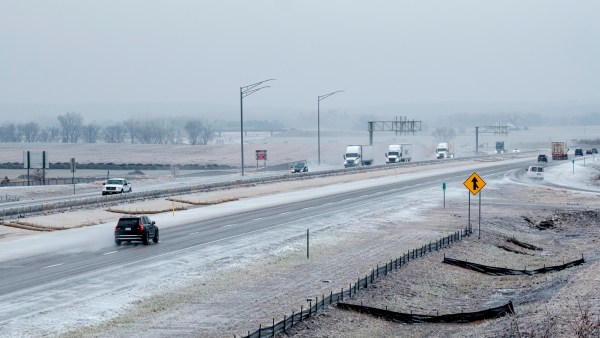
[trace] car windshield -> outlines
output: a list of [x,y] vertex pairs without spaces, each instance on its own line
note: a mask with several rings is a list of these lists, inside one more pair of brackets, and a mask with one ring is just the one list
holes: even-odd
[[302,163],[296,163],[294,166],[295,169],[302,169],[304,166],[304,164]]
[[107,184],[114,184],[119,185],[123,184],[123,180],[109,180],[108,179]]

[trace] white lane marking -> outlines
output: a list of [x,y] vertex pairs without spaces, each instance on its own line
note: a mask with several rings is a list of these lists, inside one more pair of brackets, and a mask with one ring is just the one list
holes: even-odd
[[48,266],[41,268],[42,269],[50,268],[63,265],[63,263],[58,263],[60,264],[56,264]]
[[200,232],[194,232],[189,234],[188,235],[188,236],[197,234]]
[[113,252],[108,252],[101,255],[107,255],[116,253],[118,251],[111,251]]

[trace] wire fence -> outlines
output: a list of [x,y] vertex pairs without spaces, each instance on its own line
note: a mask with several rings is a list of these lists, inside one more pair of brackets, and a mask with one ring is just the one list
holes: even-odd
[[4,196],[0,195],[0,203],[9,202],[15,202],[20,200],[20,198],[19,196],[15,196],[6,194]]
[[364,278],[358,278],[355,283],[349,283],[347,288],[343,288],[338,292],[331,291],[329,295],[323,295],[314,298],[314,302],[310,301],[307,308],[301,307],[299,312],[293,312],[290,316],[284,315],[283,320],[276,322],[273,317],[272,325],[263,327],[260,323],[258,330],[251,333],[250,331],[242,338],[253,338],[274,337],[279,334],[284,333],[295,325],[310,317],[320,311],[340,302],[353,297],[359,290],[367,288],[379,278],[383,277],[401,268],[413,260],[427,254],[450,246],[454,243],[472,235],[472,229],[467,227],[463,230],[457,231],[434,242],[431,242],[413,250],[409,250],[401,256],[387,262],[372,269],[370,274],[366,274]]

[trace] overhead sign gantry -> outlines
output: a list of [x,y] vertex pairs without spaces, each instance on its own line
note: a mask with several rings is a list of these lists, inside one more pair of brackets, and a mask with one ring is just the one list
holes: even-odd
[[510,131],[510,126],[506,125],[502,125],[498,124],[499,125],[489,126],[476,126],[475,128],[476,140],[476,155],[480,152],[478,151],[479,145],[478,137],[479,133],[492,133],[496,135],[508,135]]
[[374,131],[392,131],[396,133],[396,135],[406,135],[413,134],[418,131],[421,131],[421,121],[409,120],[405,116],[401,116],[394,121],[368,121],[369,141],[369,145],[373,145],[373,135]]

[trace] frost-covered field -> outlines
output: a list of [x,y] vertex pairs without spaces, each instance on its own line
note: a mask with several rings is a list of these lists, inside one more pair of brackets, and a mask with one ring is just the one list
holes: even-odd
[[[113,298],[106,281],[97,276],[98,285],[87,289],[84,299],[69,299],[67,295],[49,311],[41,309],[12,322],[0,324],[1,331],[10,336],[36,336],[55,335],[109,337],[162,336],[238,336],[258,328],[258,324],[269,325],[274,317],[279,320],[306,305],[305,299],[344,287],[374,267],[409,250],[464,227],[466,220],[465,190],[449,189],[446,195],[447,209],[442,209],[438,189],[407,196],[373,208],[355,211],[361,216],[350,223],[345,215],[332,215],[326,219],[311,219],[311,260],[305,260],[305,222],[287,225],[285,231],[272,231],[263,236],[252,236],[206,248],[201,257],[195,252],[185,253],[169,266],[160,266],[156,273],[143,275],[144,282],[160,285],[160,292],[151,296],[130,292],[126,298]],[[540,264],[572,259],[573,248],[587,251],[591,263],[570,278],[569,272],[531,280],[504,279],[508,285],[494,283],[488,278],[479,279],[451,270],[445,281],[433,273],[447,267],[439,267],[439,256],[424,258],[422,263],[411,265],[391,279],[386,279],[375,289],[362,291],[356,301],[372,301],[373,306],[398,304],[399,310],[432,311],[431,303],[442,312],[458,308],[476,310],[483,304],[492,304],[499,290],[513,288],[534,305],[518,304],[519,323],[543,326],[544,301],[550,310],[568,302],[562,294],[585,299],[597,299],[593,291],[600,286],[596,279],[585,276],[598,276],[598,256],[592,241],[598,241],[598,223],[581,209],[594,209],[599,201],[595,193],[571,191],[523,179],[519,173],[501,179],[487,181],[483,202],[482,240],[471,238],[450,249],[455,258],[478,257],[484,262],[520,266],[523,257],[499,252],[496,245],[506,236],[514,235],[525,241],[543,245],[546,251],[527,260]],[[344,189],[344,182],[359,180],[365,184],[382,184],[382,180],[401,180],[404,175],[423,174],[422,170],[412,168],[390,177],[366,175],[260,186],[231,191],[213,192],[196,198],[214,199],[240,196],[240,201],[200,209],[156,216],[157,222],[166,229],[182,221],[224,213],[229,208],[255,207]],[[324,337],[339,336],[498,336],[511,328],[511,318],[464,327],[419,325],[410,327],[331,309],[327,314],[296,328],[291,335]],[[110,240],[112,221],[97,225],[43,235],[0,226],[1,261],[11,257],[10,253],[30,251],[38,243],[56,243],[56,249],[103,245],[101,238],[112,244]],[[574,172],[569,161],[550,169],[545,180],[565,187],[594,190],[597,171],[588,158],[586,165],[577,160]],[[573,208],[578,216],[556,229],[541,232],[524,224],[522,215],[534,220],[549,218]],[[72,222],[83,214],[102,220],[105,209],[79,210],[73,215],[51,215],[39,218],[38,223]],[[590,224],[588,237],[565,236],[582,231],[574,220],[582,220]],[[444,165],[426,170],[445,172],[451,169]],[[535,163],[535,157],[520,159],[525,165]],[[53,236],[61,241],[45,241],[43,236]],[[94,238],[82,244],[81,237]],[[149,318],[151,325],[138,319]],[[70,233],[78,238],[69,241]],[[528,297],[527,290],[537,291]]]

